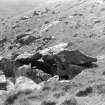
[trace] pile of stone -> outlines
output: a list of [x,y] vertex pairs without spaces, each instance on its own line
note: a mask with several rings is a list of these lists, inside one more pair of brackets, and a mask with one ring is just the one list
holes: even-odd
[[[92,67],[93,63],[93,62],[97,62],[97,59],[89,56],[78,50],[75,50],[71,51],[66,49],[68,44],[66,43],[61,43],[61,44],[45,49],[33,54],[26,53],[19,55],[18,55],[13,59],[8,59],[1,57],[0,64],[0,69],[2,74],[0,77],[0,90],[11,91],[12,90],[18,91],[26,89],[26,87],[31,90],[36,88],[39,89],[42,87],[38,84],[40,83],[48,80],[56,75],[58,75],[60,80],[68,80],[72,79],[86,68],[88,67]],[[5,81],[1,82],[1,81],[5,76]]]

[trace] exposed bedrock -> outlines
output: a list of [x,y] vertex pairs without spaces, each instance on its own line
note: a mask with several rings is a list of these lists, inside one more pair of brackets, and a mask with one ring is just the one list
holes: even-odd
[[[97,67],[97,65],[92,62],[97,62],[97,58],[94,58],[89,56],[78,50],[68,51],[70,50],[64,50],[57,53],[55,54],[51,53],[44,55],[38,52],[33,54],[22,54],[18,56],[17,56],[15,60],[10,59],[2,58],[0,62],[0,69],[3,71],[7,78],[10,77],[25,76],[30,78],[38,83],[38,82],[43,81],[48,79],[43,79],[43,75],[47,78],[48,78],[55,75],[59,75],[60,79],[72,79],[77,75],[82,72],[85,68]],[[41,70],[41,76],[37,75]],[[35,78],[39,77],[38,78],[38,79]]]

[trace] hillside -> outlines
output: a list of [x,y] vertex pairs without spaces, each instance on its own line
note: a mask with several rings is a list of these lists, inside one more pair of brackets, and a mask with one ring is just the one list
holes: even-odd
[[[105,96],[105,82],[104,84],[105,78],[105,69],[104,71],[105,65],[105,0],[57,0],[59,1],[53,0],[54,1],[48,0],[45,2],[41,2],[27,8],[22,7],[24,10],[9,18],[5,18],[0,20],[0,55],[8,59],[12,59],[13,55],[20,55],[24,53],[29,54],[35,54],[36,52],[40,52],[44,50],[46,51],[46,48],[52,47],[61,43],[68,43],[67,49],[70,51],[74,50],[78,50],[89,56],[97,58],[97,62],[93,65],[88,67],[88,64],[92,63],[92,57],[89,63],[85,62],[84,64],[81,63],[75,67],[73,64],[69,66],[75,70],[78,70],[74,68],[82,69],[79,67],[83,66],[83,71],[81,71],[74,77],[71,80],[62,82],[57,79],[53,80],[49,82],[45,82],[44,89],[38,91],[34,90],[29,94],[24,92],[19,94],[16,98],[16,100],[11,104],[16,105],[104,105],[105,101],[104,94]],[[8,101],[5,105],[10,105]],[[4,95],[5,98],[9,97]],[[60,49],[58,48],[58,49],[60,53]],[[13,95],[8,94],[11,96]],[[39,66],[42,67],[42,65]],[[68,57],[69,59],[69,54]],[[30,59],[32,58],[27,58]]]
[[[86,46],[88,47],[89,45],[83,43],[88,43],[85,41],[88,41],[93,44],[95,43],[98,45],[95,46],[99,46],[104,47],[103,44],[104,42],[100,41],[104,39],[104,2],[102,3],[98,1],[94,0],[92,1],[88,0],[79,0],[81,1],[76,0],[75,1],[68,3],[70,2],[63,2],[65,3],[60,2],[48,4],[40,7],[39,6],[31,11],[28,12],[21,15],[22,16],[18,16],[8,19],[4,19],[1,23],[1,37],[4,38],[6,37],[9,41],[8,43],[11,45],[9,42],[13,42],[15,45],[14,40],[17,38],[15,37],[23,34],[27,34],[27,36],[31,36],[32,35],[37,36],[34,34],[37,34],[42,37],[47,36],[54,36],[55,39],[59,41],[74,41],[78,39],[75,44],[80,45],[77,43],[80,43],[79,40],[83,40],[83,42],[82,42],[85,47],[85,51],[86,50]],[[26,47],[26,45],[22,46],[19,46],[19,48]],[[97,47],[96,50],[100,50],[99,47]],[[89,50],[90,51],[91,49],[95,49],[95,47],[94,45],[94,47]],[[101,46],[101,42],[102,44],[102,46]],[[16,43],[19,44],[21,43]]]

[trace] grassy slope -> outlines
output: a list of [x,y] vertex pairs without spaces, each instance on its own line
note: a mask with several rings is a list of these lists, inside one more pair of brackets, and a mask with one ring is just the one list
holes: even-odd
[[[104,15],[105,13],[105,8],[104,10],[105,2],[101,3],[97,1],[93,0],[94,1],[86,0],[76,0],[71,2],[66,2],[62,4],[61,2],[47,5],[40,6],[36,6],[33,10],[23,14],[21,15],[16,16],[12,18],[2,21],[1,33],[1,37],[7,36],[9,40],[14,40],[16,36],[26,32],[29,28],[30,29],[30,33],[34,33],[35,30],[37,30],[37,32],[43,36],[53,36],[55,37],[57,41],[55,42],[58,43],[60,41],[74,41],[73,45],[75,45],[71,48],[78,48],[78,47],[86,52],[91,54],[90,51],[95,55],[95,53],[101,52],[101,48],[104,52],[104,45],[103,47],[104,42],[102,40],[104,39],[105,29],[104,30],[105,22],[104,23],[105,19]],[[33,12],[34,10],[39,11],[40,11],[41,14],[39,16],[33,15]],[[24,16],[28,16],[29,18],[30,19],[23,20],[19,19]],[[48,11],[46,13],[46,9],[47,7]],[[48,24],[45,24],[47,20]],[[15,29],[13,28],[15,25]]]
[[[48,9],[49,7],[49,11],[45,13],[45,9],[41,9],[43,7],[36,9],[41,11],[41,15],[37,16],[33,16],[33,10],[29,13],[24,14],[20,16],[15,17],[4,21],[8,21],[3,27],[2,25],[3,30],[2,35],[4,36],[2,37],[7,36],[10,41],[11,38],[14,42],[15,36],[16,36],[22,33],[26,33],[26,30],[30,29],[30,33],[34,34],[33,33],[36,29],[38,34],[40,34],[44,37],[51,35],[55,36],[56,40],[49,43],[48,46],[49,46],[53,45],[62,41],[67,42],[72,42],[70,48],[71,49],[78,49],[82,50],[86,53],[95,56],[100,55],[105,53],[105,39],[104,35],[105,27],[105,2],[102,3],[95,0],[83,0],[79,1],[75,0],[74,2],[66,3],[61,3],[47,6]],[[57,105],[64,105],[66,104],[61,104],[64,100],[69,99],[70,101],[71,97],[75,97],[80,105],[103,105],[105,102],[104,98],[102,97],[102,93],[104,96],[105,90],[105,85],[104,81],[105,79],[103,74],[105,66],[105,60],[104,58],[102,62],[97,62],[98,66],[97,68],[89,69],[85,70],[81,73],[68,84],[68,83],[63,84],[57,83],[49,83],[48,87],[50,87],[50,90],[47,89],[38,93],[38,92],[33,93],[30,95],[22,95],[19,97],[23,96],[21,97],[23,98],[18,98],[14,105],[17,105],[17,103],[24,105],[26,101],[28,105],[45,105],[40,103],[46,100],[47,102],[48,100],[53,101],[57,103]],[[84,91],[86,87],[90,86],[93,88],[93,92],[89,95],[79,97],[74,95],[79,92],[77,91],[82,90]],[[55,96],[55,93],[62,93],[60,97],[58,100]],[[23,20],[19,20],[21,19],[19,18],[25,16],[29,16],[29,19]],[[19,26],[14,29],[12,27],[15,25]],[[68,91],[64,91],[65,87],[67,88],[65,89],[69,88]],[[45,23],[47,20],[49,24],[45,25]],[[29,48],[31,52],[31,45],[30,45]],[[13,50],[15,51],[19,48],[17,48]],[[35,47],[36,46],[36,42],[34,46]],[[8,51],[6,52],[12,52],[10,51],[12,50]],[[20,48],[24,48],[23,46]],[[34,35],[36,35],[35,32]],[[53,22],[56,21],[55,23]]]

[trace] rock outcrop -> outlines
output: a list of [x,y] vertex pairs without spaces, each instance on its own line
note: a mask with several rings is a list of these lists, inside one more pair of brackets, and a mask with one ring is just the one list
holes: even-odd
[[[53,68],[52,73],[54,73],[62,77],[67,79],[71,79],[81,72],[82,70],[90,66],[91,66],[92,63],[97,61],[97,59],[95,58],[93,58],[84,54],[78,50],[71,51],[67,50],[63,50],[65,51],[62,51],[56,54],[52,55],[44,55],[42,58],[46,64],[48,64],[52,66],[50,67],[56,66],[56,71],[55,73]],[[51,71],[46,71],[49,72]]]
[[64,50],[66,51],[62,51],[56,55],[60,58],[61,58],[61,61],[66,64],[71,63],[69,64],[80,65],[89,64],[93,62],[97,62],[97,58],[94,58],[87,55],[78,50],[74,50],[72,51]]
[[[91,66],[93,62],[97,62],[97,58],[89,57],[91,56],[86,55],[80,51],[78,50],[74,50],[70,51],[66,49],[65,51],[65,47],[66,48],[68,44],[66,43],[62,43],[53,47],[51,47],[46,50],[45,49],[39,52],[35,53],[32,54],[28,53],[21,54],[16,57],[16,59],[12,60],[12,58],[10,59],[2,58],[0,62],[0,69],[3,71],[7,78],[10,77],[14,77],[24,76],[28,77],[37,82],[39,82],[47,80],[46,78],[48,78],[55,75],[59,75],[60,77],[60,79],[71,79],[75,77],[77,75],[83,70],[88,67],[92,67]],[[59,50],[60,48],[60,52]],[[52,52],[49,52],[50,51]],[[39,75],[40,74],[42,75]]]

